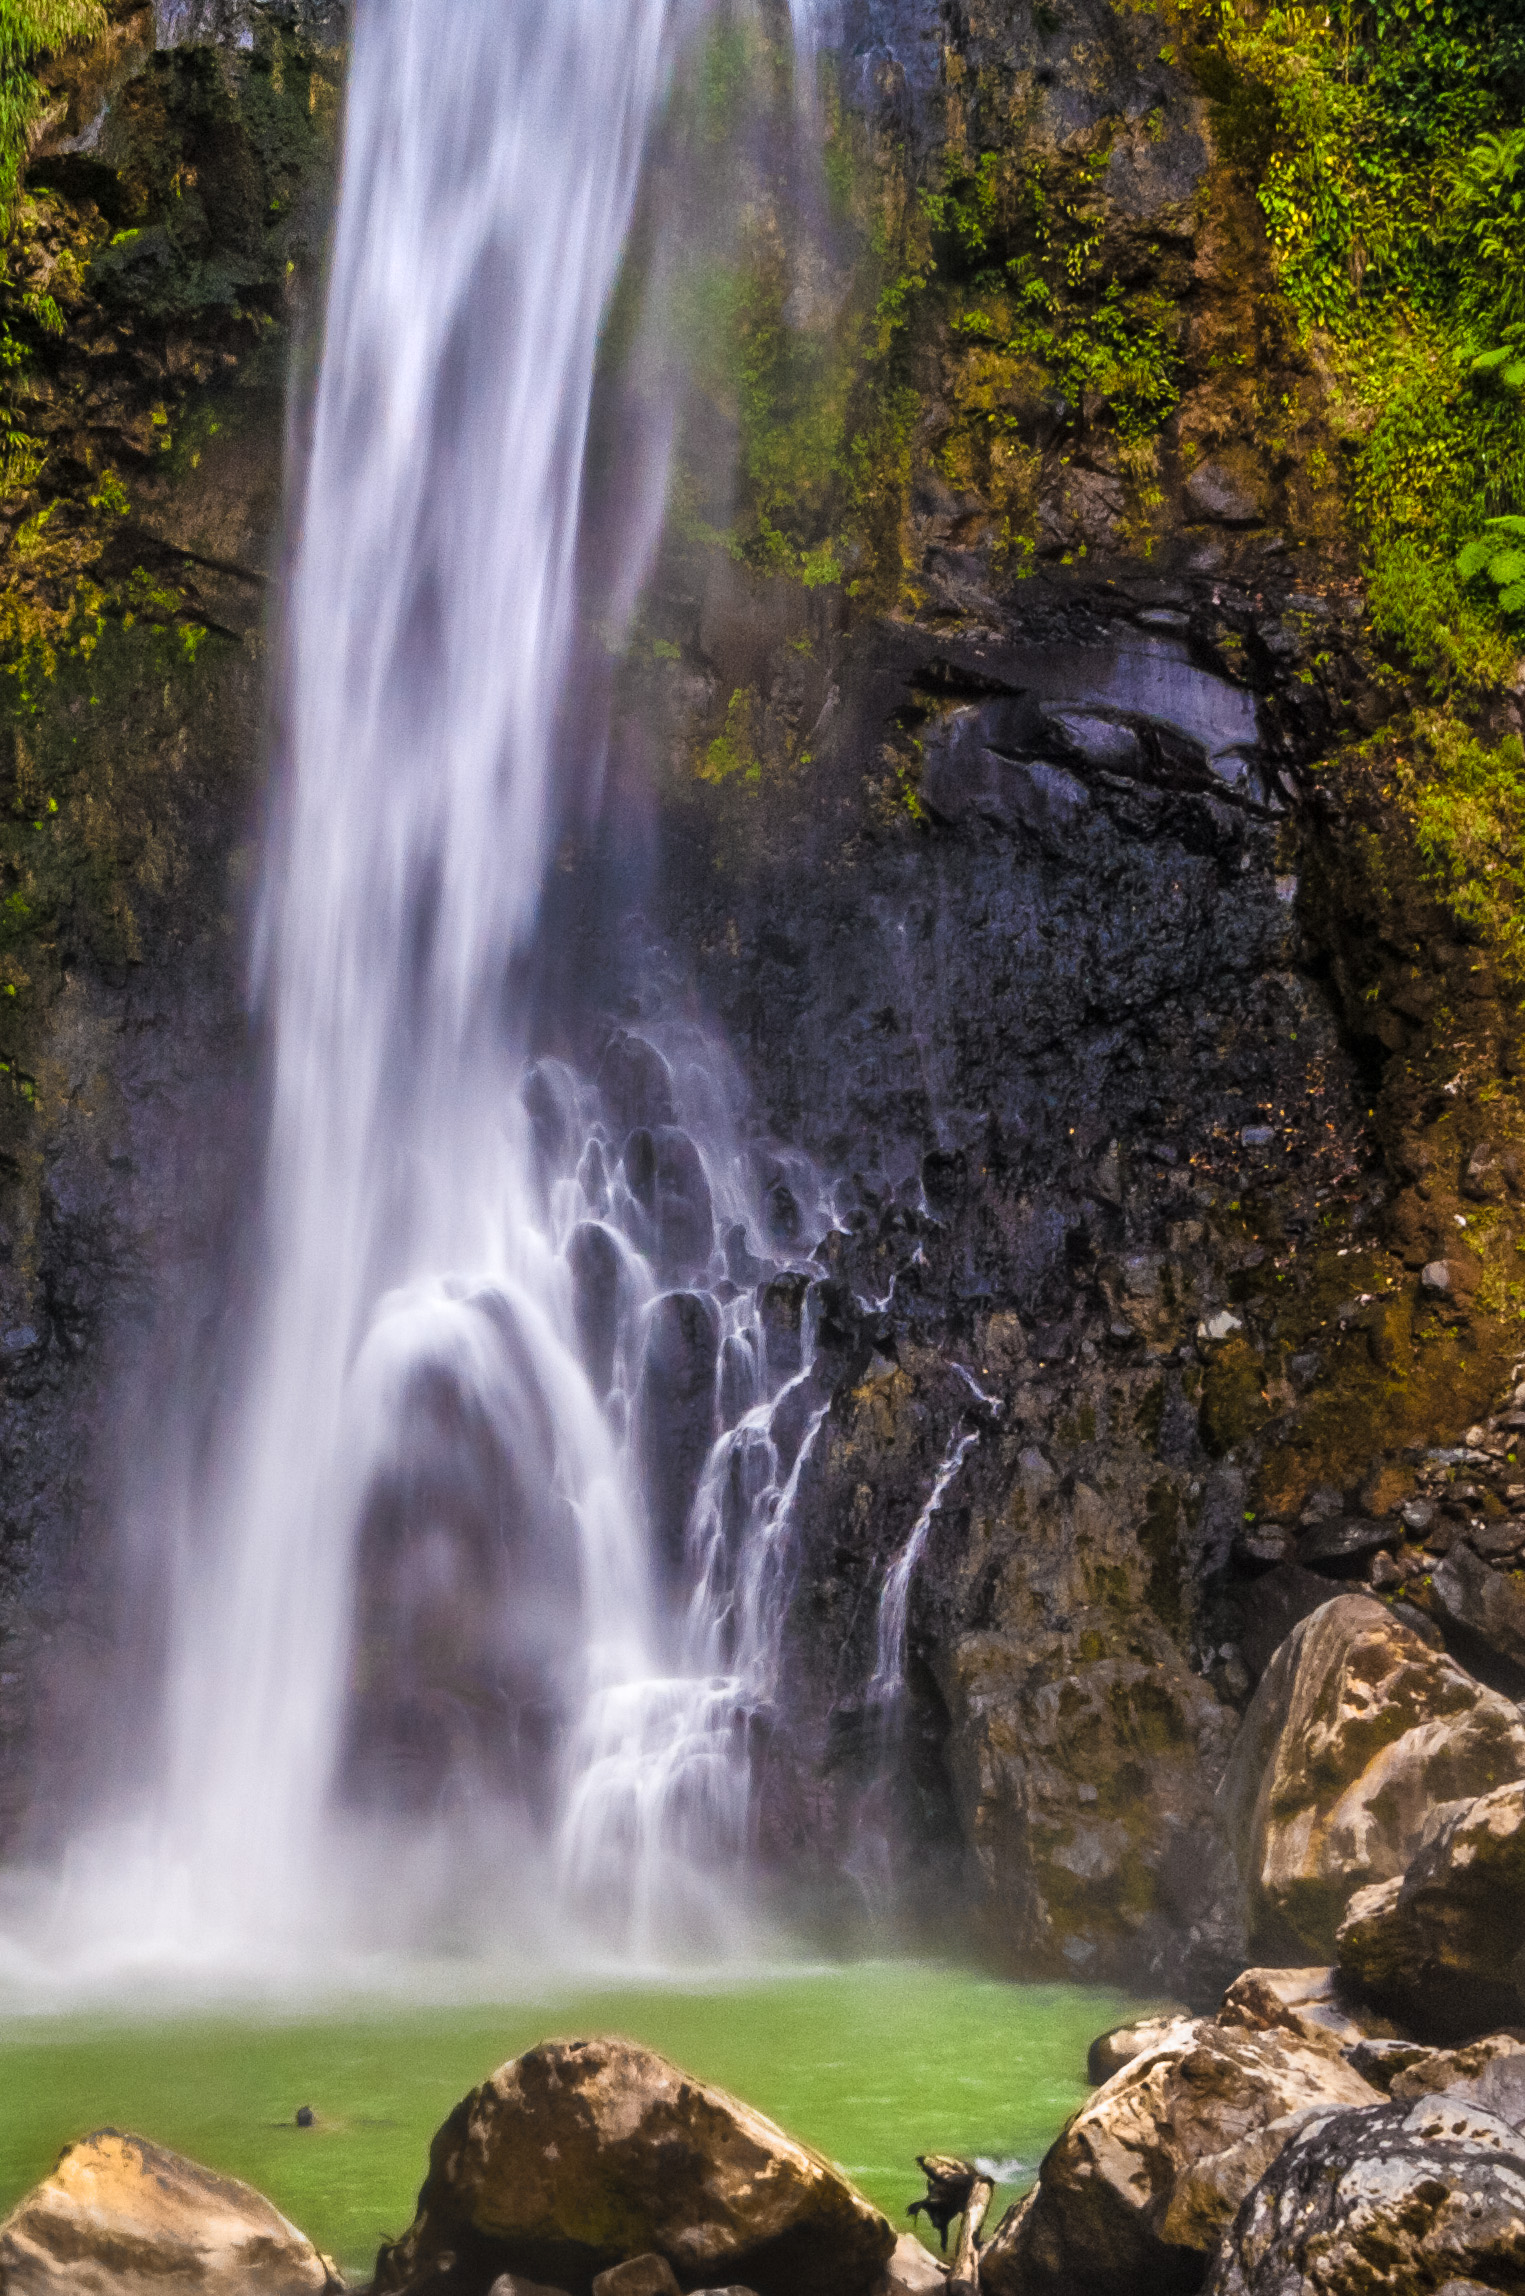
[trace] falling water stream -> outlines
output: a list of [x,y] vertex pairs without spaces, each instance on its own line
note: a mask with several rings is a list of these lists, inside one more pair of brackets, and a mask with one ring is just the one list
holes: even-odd
[[[339,207],[308,473],[293,525],[284,799],[271,839],[256,950],[274,1062],[260,1267],[235,1404],[180,1534],[169,1617],[164,1767],[143,1811],[74,1843],[65,1924],[152,1963],[289,1973],[337,1951],[602,1951],[638,1961],[735,1940],[749,1822],[750,1725],[774,1687],[793,1498],[826,1407],[813,1379],[808,1254],[830,1222],[800,1159],[764,1204],[711,1048],[693,1026],[613,1034],[587,1072],[535,1055],[527,978],[548,867],[599,742],[571,705],[583,610],[579,556],[600,341],[674,61],[705,20],[705,0],[378,0],[356,11]],[[660,521],[628,516],[598,596],[633,607]],[[660,504],[671,425],[656,419],[621,492]],[[803,52],[811,11],[792,0]]]

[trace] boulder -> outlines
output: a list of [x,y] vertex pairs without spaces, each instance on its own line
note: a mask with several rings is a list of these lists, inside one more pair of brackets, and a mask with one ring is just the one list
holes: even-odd
[[1133,2296],[1143,2287],[1159,2295],[1198,2286],[1224,2226],[1309,2111],[1377,2103],[1377,2092],[1330,2048],[1303,2043],[1289,2033],[1198,2020],[1135,2059],[1091,2097],[1046,2155],[1033,2191],[1009,2213],[982,2255],[982,2287],[992,2296]]
[[1342,1996],[1332,1966],[1301,1969],[1254,1968],[1243,1973],[1227,1990],[1217,2021],[1222,2026],[1236,2025],[1250,2031],[1281,2031],[1308,2045],[1340,2055],[1372,2039],[1392,2037],[1392,2028],[1385,2020],[1362,2011]]
[[1249,526],[1260,522],[1264,517],[1263,482],[1248,453],[1228,453],[1200,463],[1189,476],[1185,488],[1188,517],[1226,526]]
[[1449,2282],[1478,2280],[1494,2291],[1525,2287],[1525,2139],[1499,2117],[1451,2097],[1314,2117],[1294,2136],[1253,2192],[1224,2239],[1207,2286],[1209,2296],[1367,2296],[1374,2290],[1439,2291]]
[[179,2296],[315,2296],[342,2283],[309,2241],[255,2190],[132,2135],[105,2128],[66,2149],[51,2175],[26,2195],[0,2227],[0,2287],[7,2296],[138,2296],[172,2287]]
[[1321,1963],[1333,1959],[1336,1930],[1355,1891],[1402,1874],[1419,1846],[1429,1814],[1437,1803],[1471,1798],[1525,1774],[1525,1722],[1511,1702],[1479,1685],[1445,1654],[1433,1650],[1369,1596],[1348,1595],[1328,1603],[1295,1626],[1265,1672],[1249,1707],[1218,1795],[1218,1812],[1243,1880],[1252,1946],[1269,1958]]
[[1346,1987],[1397,2017],[1422,2039],[1461,2041],[1495,2026],[1525,2019],[1520,1960],[1525,1953],[1525,1780],[1517,1780],[1450,1811],[1437,1811],[1428,1837],[1401,1878],[1363,1890],[1353,1898],[1338,1936],[1339,1965]]
[[1424,2096],[1443,2095],[1475,2104],[1520,2131],[1525,2131],[1525,2043],[1511,2033],[1494,2033],[1458,2049],[1426,2051],[1393,2075],[1389,2092],[1396,2102],[1413,2102]]
[[717,1369],[720,1341],[720,1315],[713,1301],[705,1294],[680,1290],[660,1296],[650,1309],[637,1400],[637,1436],[658,1550],[676,1581],[682,1570],[685,1528],[706,1458],[717,1433]]
[[1525,1582],[1492,1567],[1464,1544],[1456,1543],[1434,1571],[1430,1588],[1430,1606],[1454,1640],[1459,1656],[1482,1672],[1493,1675],[1502,1688],[1517,1691],[1525,1681]]
[[1391,1531],[1384,1523],[1364,1519],[1344,1517],[1314,1525],[1299,1538],[1296,1553],[1299,1564],[1335,1577],[1359,1576],[1366,1562],[1391,1540]]
[[649,2254],[631,2258],[595,2276],[591,2296],[681,2296],[679,2284],[670,2264],[664,2256]]
[[1148,2050],[1157,2048],[1182,2035],[1193,2021],[1187,2012],[1167,2013],[1108,2030],[1090,2044],[1087,2062],[1087,2078],[1094,2085],[1101,2085]]
[[948,2267],[930,2252],[916,2236],[907,2234],[900,2237],[882,2278],[876,2285],[875,2296],[941,2296],[947,2287]]
[[622,1158],[627,1184],[646,1221],[646,1242],[659,1267],[668,1275],[690,1276],[706,1269],[714,1247],[713,1201],[710,1186],[699,1151],[687,1133],[674,1125],[635,1129],[626,1140]]
[[615,1033],[604,1050],[598,1074],[598,1085],[615,1130],[622,1135],[638,1128],[650,1128],[673,1123],[675,1110],[672,1073],[663,1055],[643,1037],[620,1030]]
[[448,2286],[452,2296],[482,2296],[508,2270],[587,2296],[597,2275],[632,2259],[663,2258],[686,2289],[742,2284],[760,2296],[869,2296],[896,2247],[892,2227],[830,2162],[727,2093],[691,2078],[661,2056],[622,2039],[545,2043],[502,2067],[458,2105],[434,2140],[414,2224],[378,2258],[375,2296],[416,2296]]

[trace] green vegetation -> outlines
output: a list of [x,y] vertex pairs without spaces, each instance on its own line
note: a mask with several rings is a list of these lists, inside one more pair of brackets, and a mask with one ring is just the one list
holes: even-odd
[[13,210],[30,135],[44,108],[44,94],[34,68],[45,55],[100,35],[106,28],[106,12],[98,0],[0,0],[0,213],[9,218]]
[[[722,2083],[837,2159],[898,2224],[917,2182],[912,2156],[928,2148],[1015,2161],[1023,2184],[1065,2118],[1083,2100],[1086,2044],[1134,2006],[1118,1995],[1059,1985],[1024,1987],[912,1964],[887,1962],[715,1988],[550,1996],[512,2006],[338,2013],[301,2023],[242,2021],[16,2023],[0,2030],[0,2213],[50,2167],[64,2144],[105,2123],[132,2130],[255,2183],[358,2281],[373,2267],[378,2244],[409,2222],[432,2135],[456,2101],[504,2059],[550,2034],[621,2031],[660,2049],[699,2075]],[[317,2127],[299,2133],[293,2115],[304,2102],[316,2108]]]
[[1512,735],[1493,747],[1471,736],[1465,727],[1435,713],[1419,719],[1406,754],[1396,762],[1391,788],[1411,820],[1422,880],[1444,903],[1469,938],[1486,942],[1503,972],[1517,991],[1525,991],[1525,745]]
[[1439,692],[1498,684],[1514,663],[1518,604],[1488,579],[1492,558],[1472,547],[1495,519],[1525,512],[1525,19],[1513,0],[1338,0],[1338,5],[1253,7],[1242,0],[1215,0],[1214,40],[1193,57],[1225,150],[1254,176],[1280,283],[1308,334],[1318,337],[1343,421],[1350,498],[1367,553],[1374,630]]

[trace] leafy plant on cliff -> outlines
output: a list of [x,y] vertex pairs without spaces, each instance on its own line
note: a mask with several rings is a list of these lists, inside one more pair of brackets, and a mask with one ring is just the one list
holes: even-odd
[[42,56],[105,33],[107,18],[100,0],[0,0],[0,209],[8,219],[14,205],[31,132],[43,108],[43,95],[34,68]]
[[1525,15],[1509,0],[1344,0],[1335,8],[1212,0],[1215,42],[1198,61],[1226,150],[1253,174],[1281,284],[1309,332],[1318,335],[1348,416],[1352,506],[1366,546],[1374,627],[1439,690],[1500,682],[1515,659],[1494,590],[1462,570],[1457,557],[1497,518],[1525,510],[1525,398],[1513,376],[1525,348]]

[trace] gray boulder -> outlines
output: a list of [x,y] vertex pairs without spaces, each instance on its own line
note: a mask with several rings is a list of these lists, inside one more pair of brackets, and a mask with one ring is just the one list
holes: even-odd
[[1430,1594],[1431,1607],[1454,1639],[1458,1654],[1516,1692],[1525,1679],[1525,1585],[1505,1572],[1493,1568],[1465,1544],[1456,1543],[1433,1573]]
[[1223,2241],[1207,2284],[1208,2296],[1373,2296],[1373,2291],[1429,2292],[1456,2281],[1478,2281],[1493,2291],[1525,2289],[1525,2137],[1496,2115],[1451,2095],[1310,2118],[1253,2190]]

